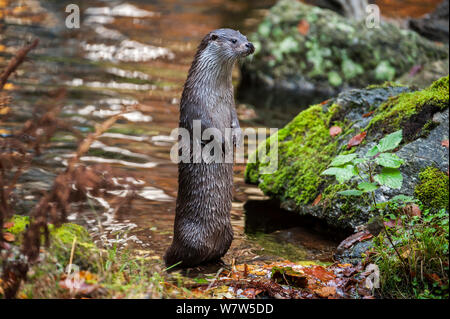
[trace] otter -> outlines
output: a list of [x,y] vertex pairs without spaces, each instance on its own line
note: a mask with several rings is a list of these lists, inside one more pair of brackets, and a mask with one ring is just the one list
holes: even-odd
[[[178,190],[173,240],[164,257],[167,266],[177,264],[181,267],[191,267],[201,264],[220,260],[228,250],[233,239],[233,232],[230,219],[233,187],[233,162],[215,162],[205,161],[202,157],[199,162],[192,161],[194,156],[190,155],[189,161],[178,163]],[[179,127],[188,130],[192,137],[194,119],[200,123],[202,133],[207,129],[213,128],[219,131],[224,138],[226,129],[233,129],[232,148],[240,143],[240,128],[235,107],[232,79],[232,70],[237,60],[253,53],[255,48],[241,32],[230,29],[218,29],[209,33],[202,39],[190,68],[184,87],[180,103],[180,114]],[[219,140],[222,150],[227,141],[223,138]],[[189,142],[189,149],[193,150],[192,144],[196,142],[193,137]],[[202,151],[207,141],[201,140],[200,144]]]

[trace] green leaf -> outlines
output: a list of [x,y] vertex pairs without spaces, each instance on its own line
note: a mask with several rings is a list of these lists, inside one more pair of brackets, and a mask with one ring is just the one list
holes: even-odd
[[359,190],[353,189],[349,189],[351,190],[347,190],[338,192],[338,194],[346,196],[359,196],[363,194],[363,192]]
[[389,187],[392,188],[397,189],[401,188],[403,182],[403,178],[401,172],[396,168],[392,168],[384,167],[381,172],[380,174],[374,176],[374,180],[380,184],[380,185],[384,185]]
[[375,156],[376,155],[380,152],[377,145],[376,145],[366,153],[366,156],[371,157]]
[[367,162],[369,160],[366,158],[356,158],[351,162],[356,165],[358,164],[362,164]]
[[410,196],[408,196],[401,194],[402,195],[397,195],[390,199],[392,200],[389,201],[393,202],[397,202],[410,203],[415,202],[415,201],[414,197]]
[[383,152],[395,149],[400,143],[402,139],[402,130],[400,130],[386,136],[382,139],[380,141],[378,145],[378,148],[379,152]]
[[378,187],[377,184],[368,182],[360,182],[362,183],[358,184],[358,189],[359,189],[364,192],[370,192],[374,191],[379,188]]
[[338,181],[339,183],[343,183],[347,181],[357,174],[356,168],[352,165],[349,164],[344,167],[332,167],[325,170],[321,175],[334,175]]
[[350,162],[357,157],[357,154],[350,154],[346,155],[339,155],[334,158],[330,165],[330,166],[337,167],[335,166],[340,166],[342,165]]
[[375,162],[380,165],[386,167],[393,168],[397,168],[401,166],[404,162],[401,158],[394,154],[390,153],[380,153],[379,156],[375,158]]

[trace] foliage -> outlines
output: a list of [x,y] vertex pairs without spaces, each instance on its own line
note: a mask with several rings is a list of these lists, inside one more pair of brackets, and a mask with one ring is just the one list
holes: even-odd
[[[389,206],[390,216],[396,218],[395,226],[390,228],[390,233],[407,267],[406,272],[404,263],[400,260],[393,250],[392,246],[386,243],[384,234],[382,233],[374,239],[374,247],[370,259],[374,261],[380,269],[381,281],[380,291],[383,297],[394,298],[449,298],[449,280],[448,276],[449,268],[449,252],[448,248],[449,238],[449,216],[447,210],[441,209],[437,214],[427,209],[423,211],[421,216],[410,216],[406,214],[399,214],[397,207]],[[385,220],[390,221],[389,216]]]
[[[381,280],[381,287],[380,291],[383,297],[419,298],[448,298],[448,271],[449,263],[448,259],[449,221],[448,213],[445,209],[448,204],[448,177],[435,168],[429,168],[420,174],[421,184],[416,187],[416,193],[420,199],[425,199],[428,208],[443,207],[436,215],[429,208],[422,212],[416,205],[419,201],[410,196],[398,195],[385,202],[377,203],[374,192],[381,186],[397,189],[401,188],[403,179],[399,168],[402,164],[403,160],[391,152],[399,146],[402,140],[402,129],[384,137],[363,156],[356,154],[338,155],[322,174],[335,176],[339,183],[346,183],[355,177],[360,181],[355,189],[347,189],[336,193],[345,196],[360,196],[369,192],[372,196],[372,207],[382,218],[375,233],[376,218],[369,223],[369,230],[375,235],[374,242],[373,254],[369,254],[369,259],[377,264],[380,270]],[[377,167],[381,167],[381,172],[377,173]]]
[[[356,176],[360,181],[356,189],[351,189],[338,192],[339,194],[347,196],[359,196],[365,193],[372,193],[377,190],[380,186],[385,186],[391,188],[398,189],[402,187],[403,178],[399,169],[403,162],[403,160],[393,153],[389,152],[398,147],[402,139],[402,131],[400,130],[381,139],[380,142],[368,151],[365,156],[360,156],[356,153],[344,155],[339,155],[333,159],[329,166],[329,168],[322,172],[322,175],[330,175],[335,176],[339,183],[344,183]],[[376,174],[378,165],[382,171]]]

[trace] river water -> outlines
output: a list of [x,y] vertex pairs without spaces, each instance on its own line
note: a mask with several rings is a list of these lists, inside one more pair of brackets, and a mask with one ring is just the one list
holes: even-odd
[[[13,53],[27,41],[36,37],[40,39],[39,46],[11,80],[12,116],[7,124],[2,123],[1,133],[7,135],[20,128],[25,121],[54,101],[48,96],[50,91],[59,87],[68,88],[61,116],[83,132],[91,132],[96,124],[126,108],[131,108],[125,118],[120,120],[99,139],[82,159],[86,164],[109,163],[118,175],[125,176],[141,188],[131,205],[115,210],[114,205],[122,194],[113,191],[108,198],[92,198],[69,216],[69,220],[87,226],[100,245],[132,248],[136,252],[160,260],[171,240],[177,189],[177,166],[169,160],[169,152],[174,142],[169,135],[178,124],[178,106],[183,84],[197,45],[203,35],[216,28],[231,27],[247,34],[254,29],[275,0],[243,1],[209,0],[163,1],[130,0],[126,1],[0,0],[0,9],[4,10],[1,24],[0,66],[3,67]],[[235,165],[235,192],[231,215],[236,238],[224,261],[247,262],[268,254],[272,258],[282,258],[331,261],[336,242],[317,233],[308,226],[287,222],[272,222],[281,216],[275,205],[264,202],[265,198],[258,188],[243,183],[244,164]],[[32,168],[23,175],[18,186],[18,195],[22,200],[19,213],[26,214],[43,191],[50,187],[55,174],[63,170],[76,145],[74,137],[67,133],[58,133],[51,141],[51,145],[34,162]],[[264,101],[254,103],[254,109],[237,101],[241,127],[281,127],[304,107],[323,98],[316,99],[304,101],[304,105],[265,105]],[[67,29],[65,25],[65,7],[70,3],[77,3],[81,10],[81,29]],[[248,200],[254,208],[245,218],[244,205]],[[289,221],[296,220],[294,216],[284,215],[283,219]],[[236,68],[233,79],[238,84],[239,74]],[[254,235],[260,232],[271,232],[269,236]],[[383,1],[392,6],[393,1]]]

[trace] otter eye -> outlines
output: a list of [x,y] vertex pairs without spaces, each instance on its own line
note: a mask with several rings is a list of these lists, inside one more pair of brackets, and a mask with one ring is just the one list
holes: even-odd
[[231,41],[234,45],[235,44],[237,43],[237,39],[231,39]]

